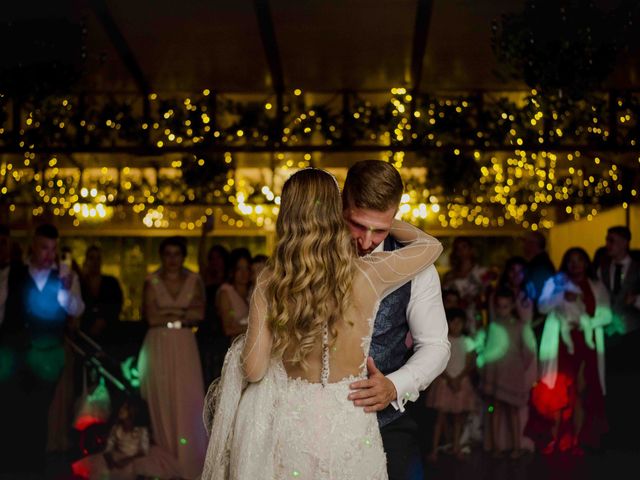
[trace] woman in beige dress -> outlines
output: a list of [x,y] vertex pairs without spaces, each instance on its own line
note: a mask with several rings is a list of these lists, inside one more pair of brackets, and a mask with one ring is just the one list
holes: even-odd
[[192,327],[203,319],[205,302],[203,283],[200,277],[182,266],[186,255],[186,241],[181,237],[172,237],[163,241],[160,247],[161,268],[146,279],[144,290],[143,314],[149,326],[139,357],[140,391],[143,398],[148,402],[151,420],[152,434],[155,443],[170,452],[178,461],[183,479],[195,479],[202,470],[207,441],[201,418],[204,398],[204,389],[198,349]]

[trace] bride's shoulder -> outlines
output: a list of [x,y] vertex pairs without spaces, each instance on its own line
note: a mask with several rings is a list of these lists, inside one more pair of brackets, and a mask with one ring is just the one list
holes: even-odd
[[356,271],[361,271],[369,267],[375,262],[378,257],[376,253],[370,253],[365,255],[356,257],[353,262]]
[[365,273],[376,268],[375,266],[385,262],[388,258],[392,256],[393,252],[387,252],[383,251],[381,252],[374,252],[361,256],[357,257],[354,261],[355,271],[358,272]]
[[270,266],[265,266],[258,275],[256,279],[256,286],[264,287],[272,280],[274,275],[273,268]]
[[354,272],[353,277],[354,283],[364,280],[370,280],[374,272],[376,263],[375,258],[373,258],[371,254],[356,258],[354,262]]

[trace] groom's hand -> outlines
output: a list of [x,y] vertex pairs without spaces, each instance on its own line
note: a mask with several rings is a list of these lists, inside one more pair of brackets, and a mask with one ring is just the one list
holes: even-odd
[[368,379],[355,382],[350,385],[351,389],[356,391],[349,394],[348,398],[353,401],[355,406],[365,407],[364,409],[366,413],[380,411],[384,409],[393,401],[397,399],[397,393],[394,384],[381,372],[377,368],[372,357],[368,357],[367,362],[367,367],[369,375]]

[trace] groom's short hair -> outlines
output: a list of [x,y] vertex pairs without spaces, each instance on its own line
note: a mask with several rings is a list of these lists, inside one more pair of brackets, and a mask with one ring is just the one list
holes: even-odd
[[397,208],[402,196],[404,187],[400,174],[390,163],[379,160],[364,160],[356,163],[349,168],[343,189],[343,208],[351,206],[379,211],[386,211],[392,208]]

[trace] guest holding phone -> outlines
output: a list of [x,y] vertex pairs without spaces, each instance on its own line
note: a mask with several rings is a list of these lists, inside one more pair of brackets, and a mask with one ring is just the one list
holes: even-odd
[[[69,257],[56,262],[59,236],[57,228],[49,224],[42,224],[36,228],[30,249],[29,261],[20,273],[15,301],[18,306],[16,316],[19,321],[17,339],[13,344],[13,367],[1,393],[14,414],[9,425],[2,425],[2,429],[12,440],[8,447],[0,452],[0,461],[3,471],[40,474],[44,468],[49,408],[64,364],[64,336],[68,318],[80,316],[84,309],[78,277],[70,268]],[[24,452],[29,452],[30,459],[27,463],[23,461]]]

